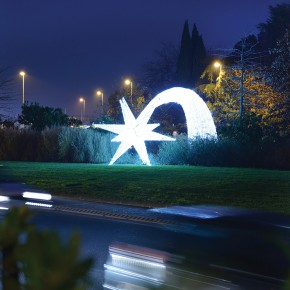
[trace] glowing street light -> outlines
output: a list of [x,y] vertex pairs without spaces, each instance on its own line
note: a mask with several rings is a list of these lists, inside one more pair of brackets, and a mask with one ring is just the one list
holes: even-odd
[[220,67],[222,66],[220,62],[216,61],[214,64],[214,67],[218,68],[222,68]]
[[215,68],[219,68],[219,75],[217,79],[217,81],[221,81],[222,66],[222,64],[218,61],[217,61],[213,64]]
[[101,96],[102,106],[102,115],[104,113],[104,109],[103,96],[103,94],[104,96],[103,91],[99,90],[96,92],[97,96]]
[[132,90],[133,84],[131,80],[130,79],[126,79],[124,83],[126,84],[124,85],[128,85],[126,86],[130,85],[130,96],[132,96]]
[[130,79],[126,79],[124,82],[125,85],[128,86],[130,85],[130,91],[131,101],[131,105],[133,105],[132,98],[132,94],[133,90],[132,92],[133,86],[133,84],[131,80]]
[[22,71],[18,74],[21,76],[22,76],[22,105],[24,105],[24,86],[25,80],[24,82],[25,76],[26,75],[24,71]]
[[[79,100],[82,104],[83,102],[83,106],[84,118],[85,116],[85,98],[81,97]],[[81,121],[83,121],[82,112],[82,107],[81,110]]]

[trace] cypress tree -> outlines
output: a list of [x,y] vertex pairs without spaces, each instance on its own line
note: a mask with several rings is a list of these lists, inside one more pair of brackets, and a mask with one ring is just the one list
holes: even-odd
[[190,35],[189,28],[188,20],[186,20],[184,24],[181,42],[180,50],[177,62],[176,76],[177,84],[181,86],[186,87],[192,88],[193,86],[192,73],[192,43]]
[[194,24],[192,32],[191,40],[192,44],[192,77],[193,83],[195,86],[197,85],[201,75],[204,70],[206,66],[206,50],[203,41],[202,37],[199,33],[197,29],[196,24]]

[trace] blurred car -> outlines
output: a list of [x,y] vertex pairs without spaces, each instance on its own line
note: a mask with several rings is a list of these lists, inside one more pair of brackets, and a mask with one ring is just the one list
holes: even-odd
[[39,207],[48,208],[52,207],[53,203],[51,194],[24,184],[18,183],[0,183],[0,209],[4,211],[14,206],[20,206],[25,205],[31,207]]
[[229,281],[187,271],[180,268],[182,257],[168,253],[148,248],[118,243],[114,243],[109,248],[109,254],[107,262],[104,266],[105,268],[105,278],[104,289],[110,289],[115,290],[120,289],[132,290],[159,289],[218,289],[241,289],[234,285]]
[[288,216],[224,207],[215,207],[203,206],[187,207],[177,206],[150,210],[170,216],[173,215],[175,223],[164,225],[165,230],[175,232],[177,239],[175,243],[176,247],[170,251],[163,251],[167,246],[163,244],[153,248],[117,242],[113,243],[109,248],[107,261],[104,266],[105,276],[104,289],[111,289],[115,290],[128,289],[142,290],[149,289],[198,289],[202,290],[227,289],[264,290],[288,289],[290,272],[290,220]]

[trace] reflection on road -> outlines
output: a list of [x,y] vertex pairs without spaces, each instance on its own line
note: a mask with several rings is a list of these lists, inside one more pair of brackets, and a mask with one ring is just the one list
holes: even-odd
[[111,289],[115,290],[128,289],[144,290],[149,289],[185,289],[183,290],[200,289],[214,290],[223,289],[237,289],[237,286],[228,281],[184,270],[181,267],[183,257],[178,256],[161,251],[154,250],[149,248],[126,244],[114,243],[109,248],[109,253],[107,261],[104,266],[105,270],[105,281],[103,285],[105,289]]

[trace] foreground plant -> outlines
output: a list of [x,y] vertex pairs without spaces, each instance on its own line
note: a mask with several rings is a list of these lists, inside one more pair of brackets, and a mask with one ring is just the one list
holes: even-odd
[[0,225],[0,249],[2,256],[2,290],[40,290],[83,290],[88,289],[89,284],[88,273],[93,263],[92,259],[80,259],[80,252],[79,254],[80,243],[78,235],[72,235],[68,243],[64,244],[60,238],[55,232],[47,231],[40,231],[28,222],[33,214],[25,207],[10,209]]

